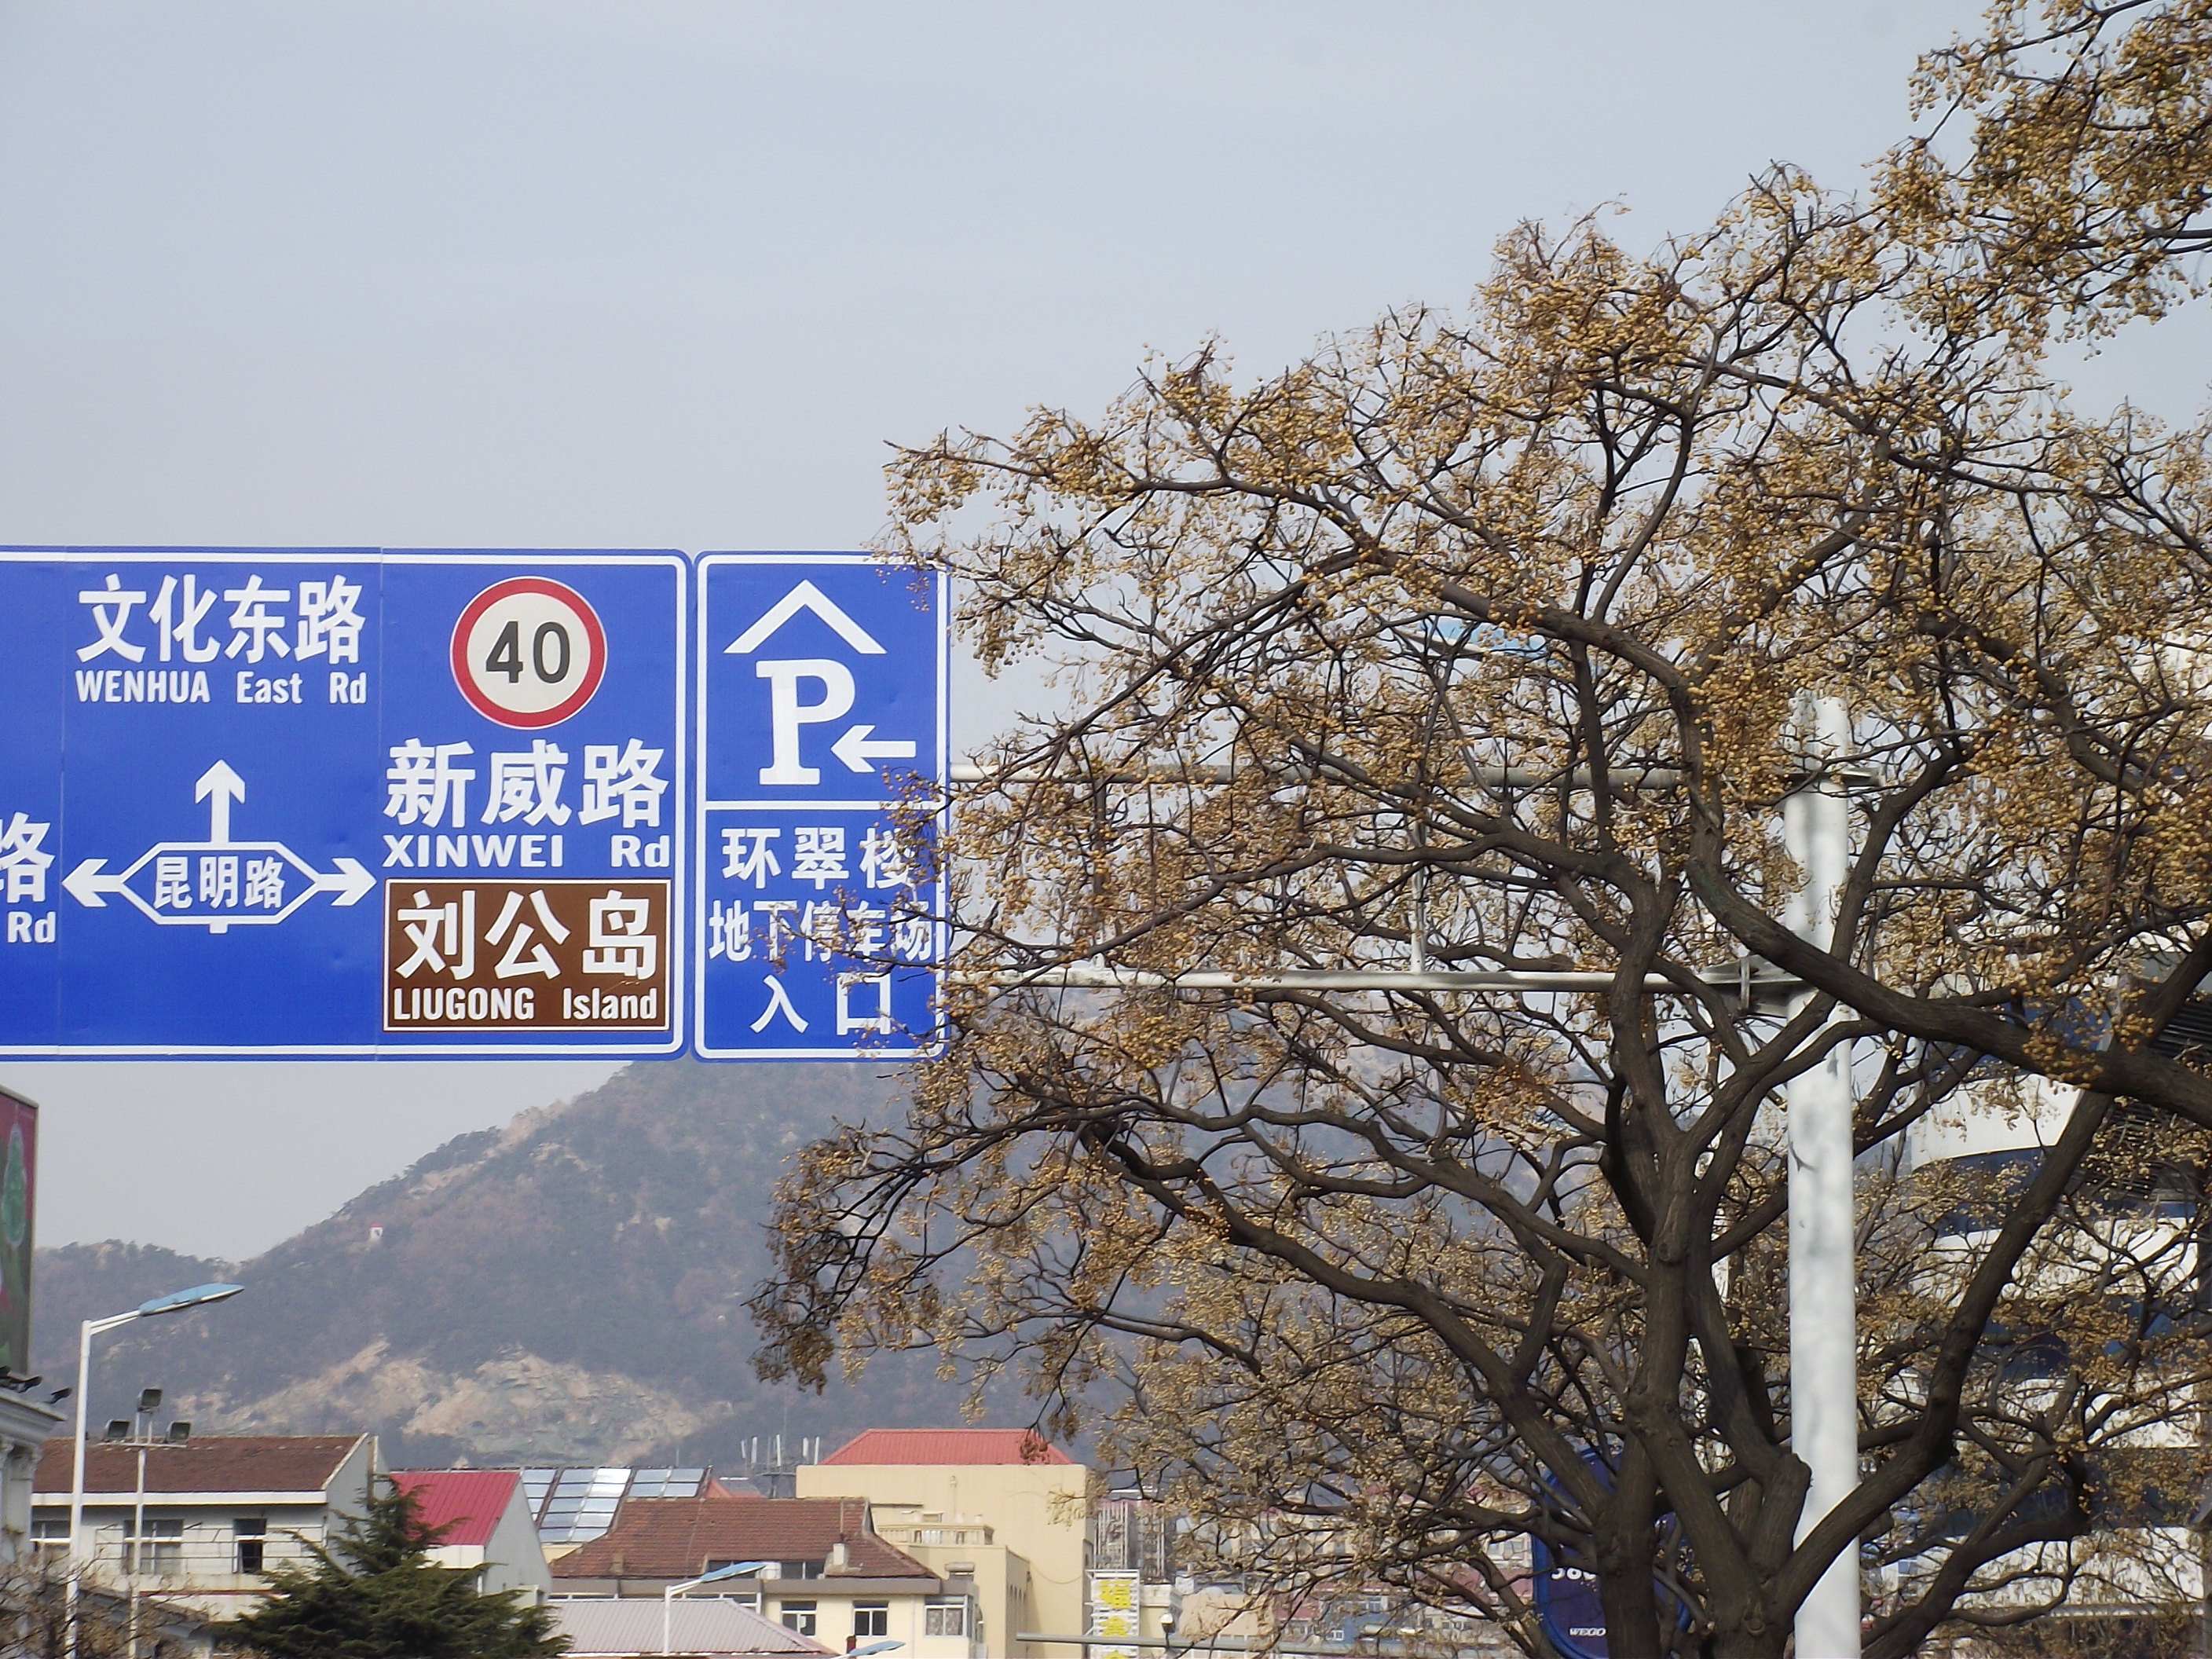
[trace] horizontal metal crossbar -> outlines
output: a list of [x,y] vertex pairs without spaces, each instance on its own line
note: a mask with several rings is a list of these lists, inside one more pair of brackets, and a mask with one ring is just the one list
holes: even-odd
[[[1311,766],[1152,762],[1096,772],[1026,769],[997,771],[969,763],[957,763],[948,769],[949,781],[957,785],[1066,783],[1103,783],[1126,785],[1221,784],[1240,776],[1258,776],[1290,781],[1310,781],[1318,775]],[[1561,781],[1559,773],[1541,769],[1485,766],[1470,769],[1474,779],[1484,787],[1522,788],[1555,787]],[[1679,769],[1626,768],[1607,774],[1608,781],[1621,787],[1663,789],[1680,787],[1684,775]],[[1586,790],[1591,787],[1592,773],[1582,767],[1571,775],[1571,787]]]
[[[1586,992],[1613,989],[1618,975],[1605,971],[1455,969],[1292,969],[1252,973],[1201,969],[1174,974],[1091,963],[1079,963],[1035,969],[949,975],[953,984],[988,988],[1169,989],[1199,991],[1278,990],[1420,992]],[[1802,981],[1765,967],[1750,973],[1732,965],[1700,973],[1702,982],[1721,989],[1785,994],[1802,988]],[[1646,974],[1639,988],[1647,993],[1680,992],[1680,981],[1658,974]]]
[[1234,1637],[1149,1638],[1133,1635],[1058,1635],[1021,1632],[1013,1639],[1021,1644],[1080,1646],[1088,1650],[1132,1648],[1167,1650],[1174,1653],[1237,1655],[1351,1656],[1388,1654],[1395,1645],[1301,1644],[1251,1641]]

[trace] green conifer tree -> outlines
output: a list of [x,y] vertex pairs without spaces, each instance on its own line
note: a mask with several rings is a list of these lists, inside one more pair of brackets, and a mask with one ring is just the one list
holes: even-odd
[[328,1547],[306,1540],[313,1565],[277,1565],[270,1571],[270,1594],[256,1611],[212,1628],[216,1640],[270,1659],[525,1659],[564,1653],[568,1645],[544,1607],[523,1605],[520,1590],[480,1594],[474,1572],[435,1566],[427,1554],[449,1528],[426,1526],[411,1494],[395,1489],[369,1497],[366,1514],[343,1523]]

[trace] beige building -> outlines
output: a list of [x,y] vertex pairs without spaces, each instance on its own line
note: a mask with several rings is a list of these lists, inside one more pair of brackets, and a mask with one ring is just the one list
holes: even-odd
[[621,1619],[618,1609],[579,1613],[576,1602],[647,1601],[657,1616],[664,1589],[735,1565],[751,1564],[745,1571],[691,1593],[702,1601],[723,1599],[742,1603],[782,1628],[841,1651],[882,1640],[900,1642],[902,1659],[982,1659],[1005,1652],[979,1632],[975,1585],[937,1572],[873,1532],[866,1502],[782,1498],[709,1492],[691,1498],[629,1498],[605,1534],[562,1554],[551,1566],[556,1609],[564,1617]]
[[1035,1655],[1073,1656],[1077,1647],[1021,1643],[1021,1633],[1077,1633],[1085,1629],[1085,1560],[1090,1471],[1030,1431],[987,1429],[875,1430],[866,1431],[817,1464],[801,1466],[796,1474],[799,1496],[865,1498],[884,1539],[951,1580],[973,1580],[978,1605],[983,1650],[1010,1659]]

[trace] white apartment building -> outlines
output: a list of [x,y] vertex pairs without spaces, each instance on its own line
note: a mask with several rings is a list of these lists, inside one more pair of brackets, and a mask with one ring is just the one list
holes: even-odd
[[[121,1595],[134,1588],[198,1617],[227,1620],[247,1611],[265,1589],[264,1572],[278,1562],[311,1559],[301,1539],[325,1542],[345,1517],[362,1514],[379,1468],[375,1437],[363,1435],[205,1437],[173,1445],[94,1444],[88,1448],[85,1519],[88,1569],[95,1584]],[[60,1558],[69,1550],[73,1441],[46,1439],[31,1492],[33,1547]]]

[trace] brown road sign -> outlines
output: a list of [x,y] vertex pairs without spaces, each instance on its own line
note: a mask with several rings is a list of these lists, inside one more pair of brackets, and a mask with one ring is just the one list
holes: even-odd
[[403,878],[386,881],[384,1026],[386,1030],[664,1030],[671,1027],[671,884],[668,880],[483,878],[412,882]]

